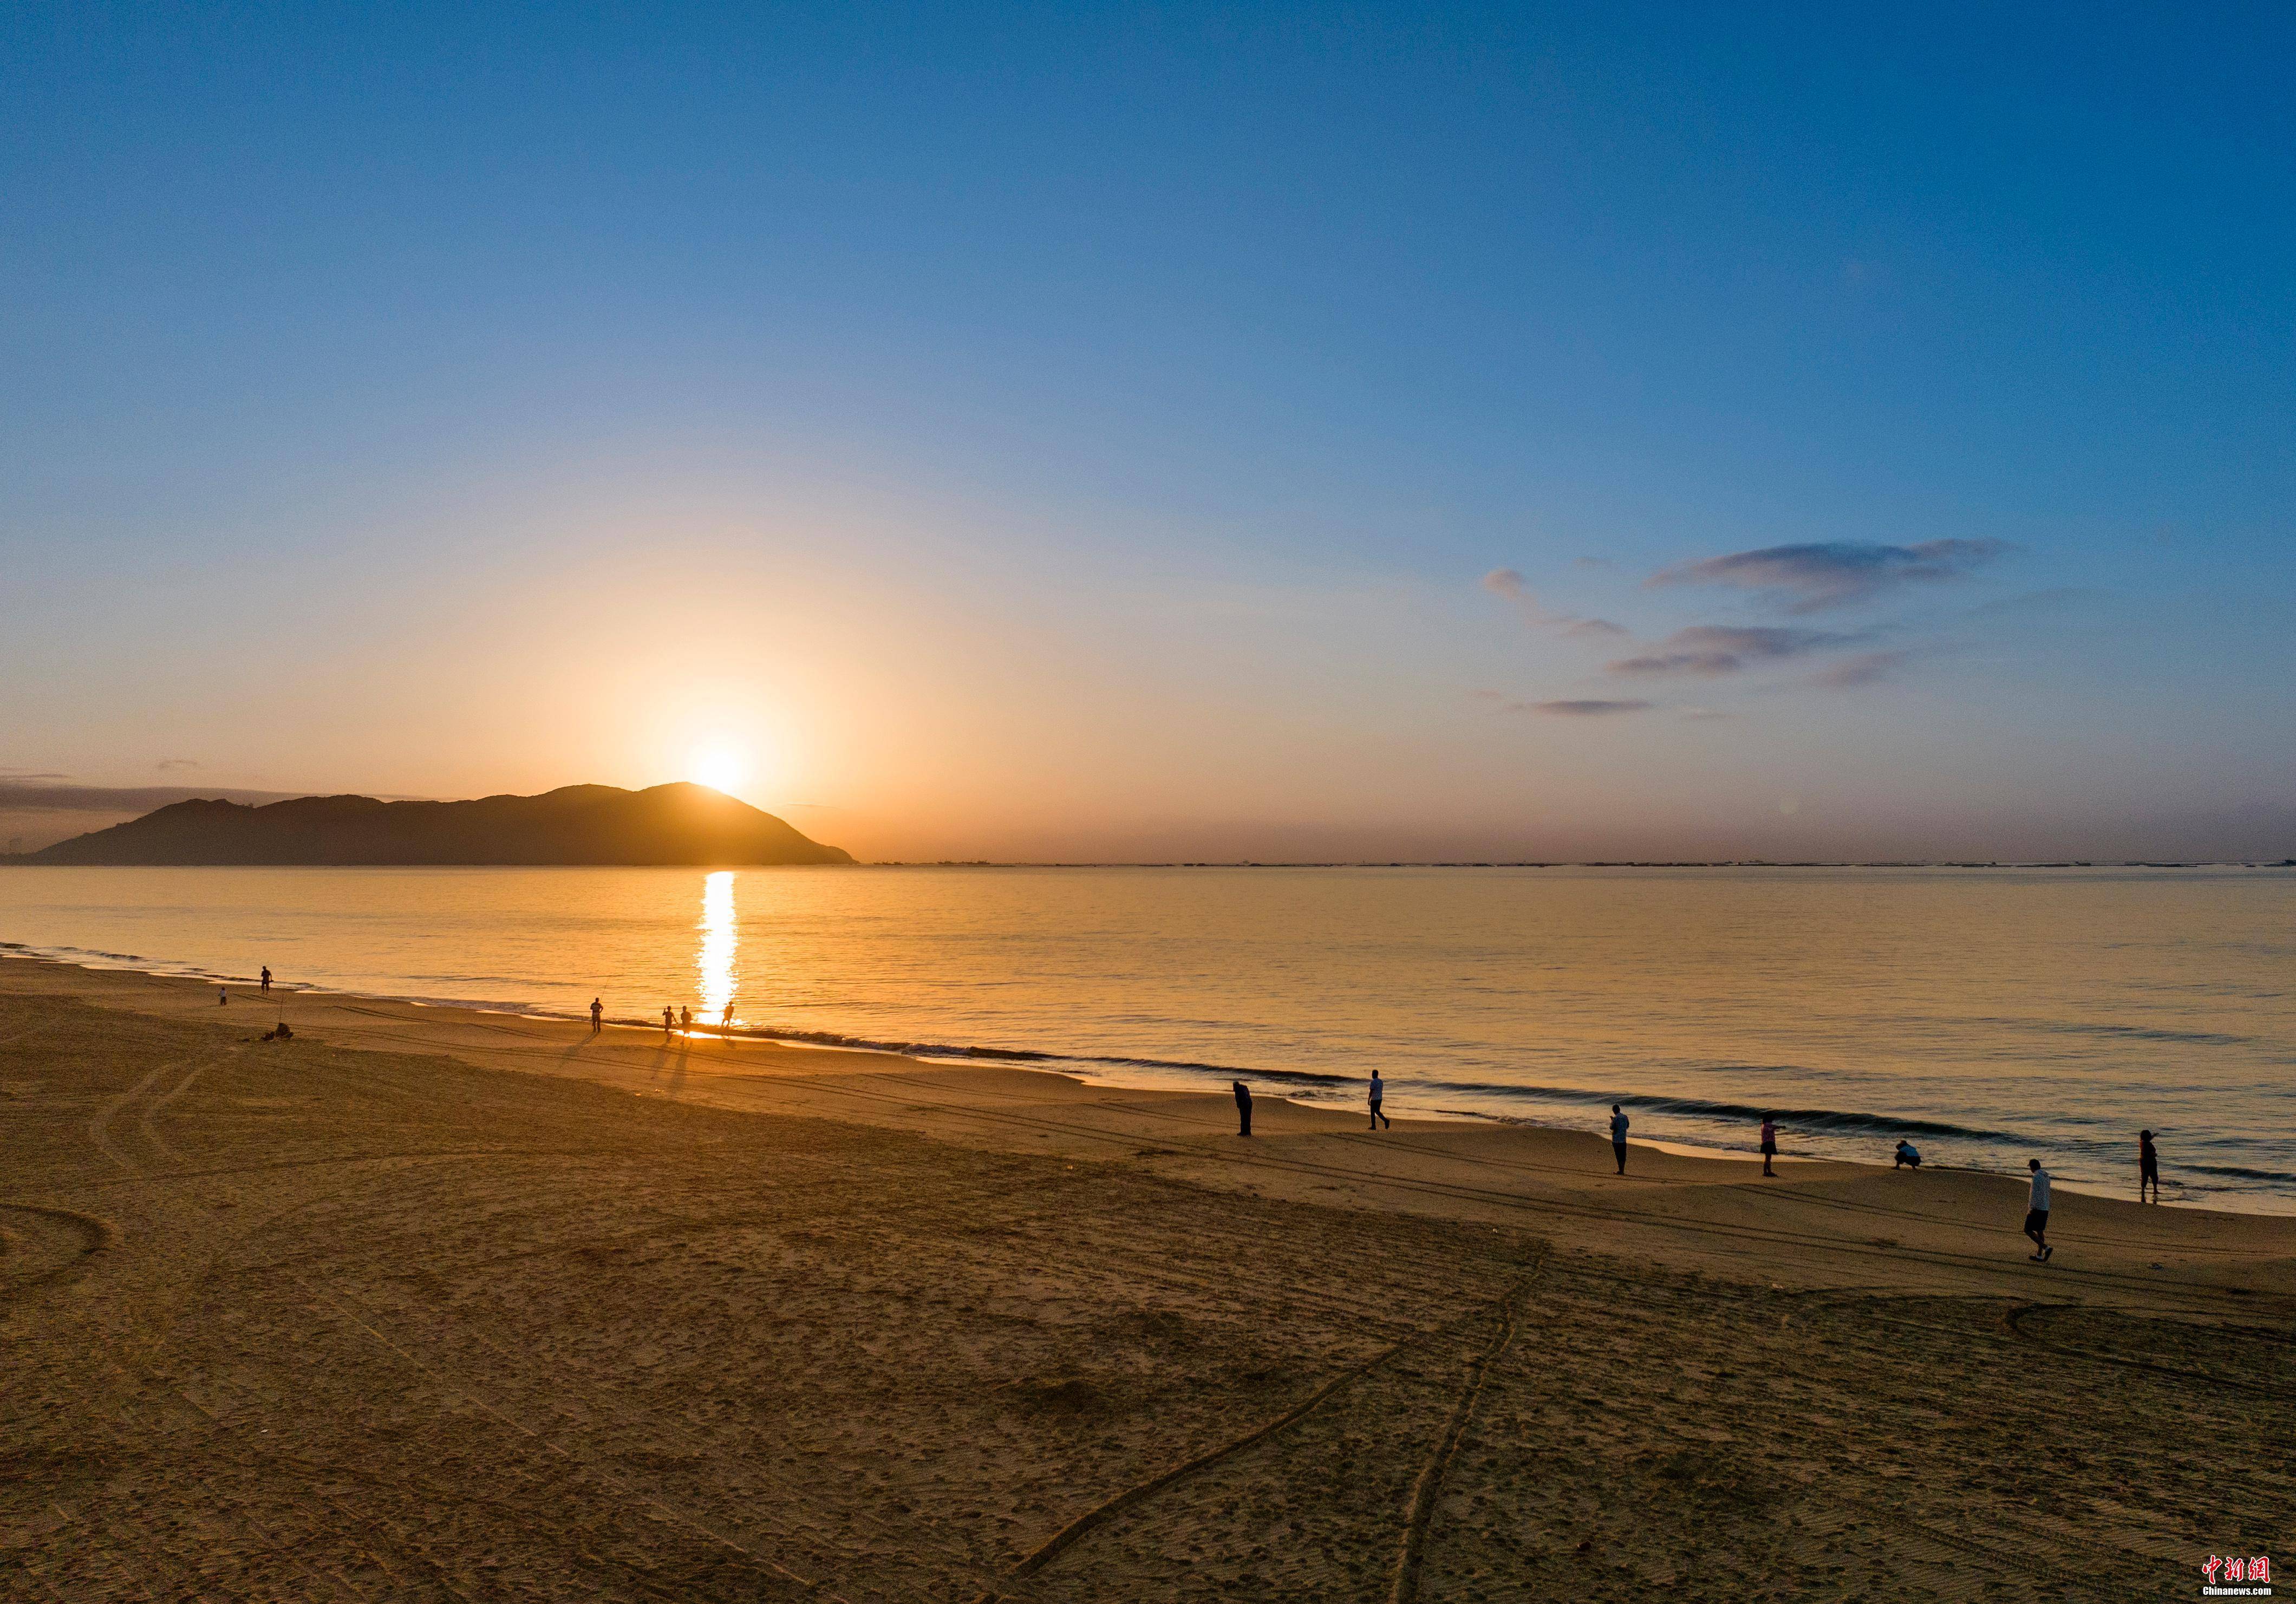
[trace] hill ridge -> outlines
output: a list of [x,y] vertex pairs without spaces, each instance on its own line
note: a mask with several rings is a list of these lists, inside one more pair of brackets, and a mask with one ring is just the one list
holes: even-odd
[[814,841],[774,815],[701,785],[676,782],[636,790],[591,783],[565,786],[530,797],[504,793],[462,801],[389,801],[354,793],[297,798],[252,806],[218,798],[191,798],[13,859],[20,863],[161,866],[733,866],[852,863],[843,849]]

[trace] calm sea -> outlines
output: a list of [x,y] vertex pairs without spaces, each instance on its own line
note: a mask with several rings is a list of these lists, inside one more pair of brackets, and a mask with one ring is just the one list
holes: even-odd
[[667,1001],[751,1028],[834,1042],[1035,1062],[1111,1083],[1218,1088],[1238,1074],[1281,1094],[1351,1104],[1377,1065],[1395,1110],[1599,1128],[1611,1101],[1624,1102],[1638,1135],[1708,1147],[1750,1150],[1759,1115],[1775,1110],[1791,1151],[1882,1161],[1904,1134],[1931,1161],[2011,1172],[2038,1154],[2068,1183],[2133,1192],[2136,1130],[2159,1132],[2170,1199],[2296,1212],[2296,873],[2268,870],[1398,869],[176,870],[0,869],[0,943],[76,962],[188,975],[250,978],[264,962],[291,985],[575,1017],[599,994],[615,1018],[653,1019]]

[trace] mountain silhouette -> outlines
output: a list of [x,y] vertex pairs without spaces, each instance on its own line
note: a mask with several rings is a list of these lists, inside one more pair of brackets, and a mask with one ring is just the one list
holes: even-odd
[[845,850],[815,842],[776,817],[702,785],[672,783],[636,791],[602,785],[572,785],[534,797],[498,796],[467,801],[385,801],[361,796],[310,797],[253,806],[217,799],[180,801],[125,823],[76,837],[13,860],[24,863],[105,865],[736,865],[851,863]]

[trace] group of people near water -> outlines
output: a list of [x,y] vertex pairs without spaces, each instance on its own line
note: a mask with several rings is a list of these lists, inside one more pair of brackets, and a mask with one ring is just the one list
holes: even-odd
[[[2052,1175],[2038,1158],[2029,1159],[2030,1201],[2022,1232],[2034,1242],[2033,1263],[2049,1263],[2054,1251],[2045,1237],[2051,1208]],[[2140,1201],[2160,1202],[2159,1159],[2153,1133],[2148,1129],[2139,1133]],[[1611,1104],[1609,1131],[1618,1175],[1625,1175],[1628,1153],[1628,1134],[1631,1122],[1620,1103]],[[1759,1138],[1763,1175],[1775,1178],[1774,1162],[1778,1153],[1778,1132],[1775,1116],[1766,1112],[1759,1125]],[[1386,1084],[1378,1069],[1373,1069],[1366,1087],[1370,1130],[1391,1129],[1391,1122],[1382,1110]],[[1232,1082],[1232,1093],[1238,1110],[1240,1136],[1251,1137],[1253,1098],[1249,1084],[1241,1079]],[[1909,1139],[1900,1138],[1895,1146],[1891,1168],[1919,1170],[1923,1159]]]
[[[2024,1232],[2035,1244],[2034,1263],[2048,1263],[2054,1250],[2046,1240],[2052,1176],[2037,1158],[2028,1163],[2030,1189]],[[2160,1170],[2154,1133],[2148,1129],[2139,1133],[2139,1199],[2160,1203]],[[1620,1103],[1611,1104],[1609,1131],[1618,1175],[1627,1173],[1628,1118]],[[1774,1162],[1778,1153],[1778,1132],[1775,1116],[1766,1112],[1760,1122],[1758,1138],[1764,1177],[1775,1177]],[[1379,1069],[1372,1070],[1366,1088],[1370,1130],[1392,1128],[1383,1109],[1386,1084]],[[694,1018],[690,1006],[664,1005],[661,1014],[665,1040],[693,1031]],[[1252,1136],[1252,1093],[1242,1079],[1232,1082],[1232,1093],[1238,1110],[1240,1136]],[[1910,1140],[1900,1137],[1893,1150],[1891,1169],[1920,1169],[1923,1158]],[[603,1032],[603,999],[594,997],[588,1009],[593,1034]],[[729,1033],[734,1026],[734,1004],[730,998],[724,1006],[719,1029]],[[272,990],[273,974],[266,965],[261,969],[259,985],[265,995]],[[218,986],[218,1003],[228,1005],[228,992]],[[278,1035],[288,1034],[283,1020]]]
[[[665,1004],[660,1013],[666,1039],[679,1034],[691,1035],[694,1025],[694,1017],[690,1007]],[[594,997],[588,1009],[593,1034],[602,1033],[603,1026],[603,1009],[602,998]],[[730,1031],[734,1024],[734,1002],[729,999],[724,1008],[719,1027],[721,1032]]]
[[[2046,1239],[2053,1176],[2038,1158],[2029,1160],[2030,1195],[2024,1232],[2034,1243],[2033,1263],[2047,1263],[2054,1250]],[[2159,1159],[2152,1131],[2144,1130],[2139,1136],[2140,1201],[2160,1202]],[[1608,1127],[1618,1175],[1627,1174],[1630,1119],[1620,1104],[1612,1103]],[[1778,1154],[1778,1128],[1775,1115],[1765,1113],[1759,1127],[1759,1144],[1764,1176],[1775,1178],[1774,1162]],[[1386,1085],[1380,1070],[1373,1069],[1366,1087],[1370,1130],[1390,1129],[1392,1122],[1382,1111]],[[1232,1082],[1232,1094],[1237,1109],[1240,1137],[1252,1136],[1253,1098],[1249,1084],[1240,1079]],[[660,1013],[666,1040],[694,1028],[692,1008],[665,1004]],[[1893,1149],[1891,1169],[1921,1169],[1923,1156],[1909,1140],[1900,1137]],[[589,1008],[593,1034],[603,1031],[603,1000],[594,998]],[[734,1004],[726,1002],[719,1028],[730,1032],[734,1024]],[[262,979],[266,991],[269,989],[270,975],[266,968]]]

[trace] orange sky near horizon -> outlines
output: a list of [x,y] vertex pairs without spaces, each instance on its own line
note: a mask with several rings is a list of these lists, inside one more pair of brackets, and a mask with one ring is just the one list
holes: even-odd
[[[694,778],[711,752],[739,767],[723,788],[866,860],[1088,861],[2122,855],[2163,849],[2129,832],[2120,799],[2144,756],[2095,744],[2079,721],[2053,741],[1972,721],[1954,697],[1882,686],[1857,700],[1743,697],[1728,712],[1613,719],[1522,716],[1489,688],[1586,673],[1585,648],[1523,623],[1466,574],[1451,588],[1365,566],[1306,579],[1241,552],[1180,572],[1144,548],[1069,547],[1048,535],[976,543],[950,515],[865,499],[779,509],[568,495],[529,487],[462,511],[463,571],[444,588],[389,559],[357,584],[317,558],[269,565],[266,629],[243,635],[196,681],[166,676],[162,655],[109,662],[43,708],[42,767],[85,782],[458,798],[590,782],[636,787]],[[423,606],[393,611],[374,597],[414,588]]]

